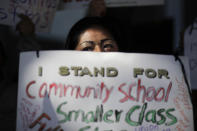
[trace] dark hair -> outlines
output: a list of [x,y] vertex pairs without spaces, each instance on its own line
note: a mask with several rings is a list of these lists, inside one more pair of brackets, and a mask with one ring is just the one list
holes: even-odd
[[118,31],[116,30],[117,26],[114,26],[114,22],[107,18],[101,17],[85,17],[77,22],[71,29],[68,35],[66,42],[65,48],[69,50],[74,50],[76,47],[79,40],[80,35],[85,31],[90,28],[92,28],[97,27],[105,30],[110,33],[116,42],[117,42],[118,46],[119,46],[120,36]]

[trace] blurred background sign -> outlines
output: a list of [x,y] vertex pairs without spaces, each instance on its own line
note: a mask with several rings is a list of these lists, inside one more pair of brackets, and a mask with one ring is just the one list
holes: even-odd
[[18,14],[22,14],[26,15],[32,19],[36,26],[36,31],[41,32],[48,32],[51,26],[52,22],[56,9],[57,5],[59,0],[43,0],[39,1],[23,0],[24,1],[18,0],[1,0],[0,3],[0,24],[11,25],[16,25],[19,21]]
[[197,89],[197,80],[196,82],[197,74],[197,18],[196,18],[193,24],[190,25],[186,30],[184,36],[184,55],[188,57],[189,59],[191,75],[191,85],[193,89]]

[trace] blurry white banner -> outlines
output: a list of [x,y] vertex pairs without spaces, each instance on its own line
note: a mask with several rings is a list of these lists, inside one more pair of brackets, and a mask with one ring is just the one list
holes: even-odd
[[[107,8],[108,7],[120,7],[135,6],[141,6],[156,5],[162,5],[164,4],[164,0],[105,0]],[[64,0],[64,8],[67,9],[85,8],[87,8],[91,0]]]

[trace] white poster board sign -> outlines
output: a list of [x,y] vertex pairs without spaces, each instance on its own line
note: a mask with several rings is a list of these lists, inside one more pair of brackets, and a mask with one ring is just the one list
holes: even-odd
[[[109,7],[120,7],[135,6],[141,6],[156,5],[162,5],[164,4],[164,0],[105,0],[106,6]],[[65,5],[64,6],[65,9],[70,9],[81,8],[88,7],[89,4],[91,0],[64,0]]]
[[192,106],[179,62],[175,60],[173,56],[144,54],[114,53],[102,53],[70,51],[41,51],[38,58],[36,52],[25,52],[20,55],[19,84],[17,110],[17,131],[53,130],[64,131],[152,131],[177,131],[181,130],[188,131],[194,131]]
[[19,21],[20,20],[17,15],[19,14],[23,14],[31,18],[34,23],[36,26],[36,31],[41,32],[48,32],[52,23],[53,19],[56,9],[57,5],[59,0],[1,0],[0,3],[0,24],[10,25],[14,25],[15,26]]
[[189,26],[185,32],[184,37],[184,55],[188,57],[189,59],[190,68],[191,72],[190,74],[191,80],[191,85],[192,89],[197,89],[197,80],[196,82],[197,74],[197,24],[196,21],[193,25],[193,30],[192,28],[191,30],[192,26]]

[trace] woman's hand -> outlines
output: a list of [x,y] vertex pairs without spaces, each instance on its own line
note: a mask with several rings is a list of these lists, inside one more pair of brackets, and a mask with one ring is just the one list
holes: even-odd
[[16,30],[20,32],[20,34],[25,36],[28,35],[33,35],[35,32],[35,26],[31,19],[27,16],[23,14],[19,14],[18,16],[21,20],[16,26]]
[[106,5],[104,0],[93,0],[90,2],[89,9],[89,15],[92,16],[105,16],[106,12]]

